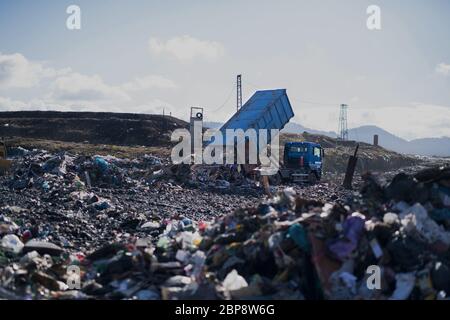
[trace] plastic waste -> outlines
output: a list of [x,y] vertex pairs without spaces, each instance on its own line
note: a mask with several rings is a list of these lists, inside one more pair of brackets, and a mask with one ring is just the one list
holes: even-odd
[[105,200],[105,201],[98,202],[94,204],[94,207],[95,209],[100,211],[103,210],[110,208],[111,206],[109,202]]
[[413,272],[409,273],[400,273],[396,274],[395,278],[396,280],[396,286],[395,290],[389,299],[392,300],[406,300],[410,295],[415,285],[415,282],[416,278]]
[[431,243],[437,241],[441,241],[450,246],[450,232],[446,231],[428,216],[427,211],[421,204],[417,203],[411,207],[400,214],[402,229],[407,233],[417,231],[422,235]]
[[51,158],[44,163],[42,167],[43,170],[48,172],[57,169],[62,163],[62,158],[58,156],[56,156]]
[[337,272],[331,275],[329,280],[331,285],[331,289],[329,294],[329,298],[335,300],[343,300],[354,299],[356,292],[356,282],[357,278],[353,275],[347,272]]
[[346,219],[343,224],[343,239],[337,239],[330,242],[328,246],[329,250],[340,260],[343,261],[349,258],[351,254],[356,248],[358,244],[359,239],[363,233],[365,225],[365,221],[363,217],[358,213],[354,214]]
[[402,212],[408,209],[410,206],[409,204],[403,201],[398,201],[400,202],[396,202],[392,207],[392,209],[398,211],[398,212]]
[[222,189],[226,189],[230,188],[231,183],[225,180],[216,180],[215,183],[216,187]]
[[234,268],[230,273],[228,273],[223,282],[223,286],[226,290],[231,291],[239,290],[240,289],[244,287],[247,287],[248,285],[247,281],[241,276],[238,273]]
[[280,232],[276,232],[269,236],[268,241],[269,249],[272,251],[279,247],[283,239],[283,234]]
[[449,207],[450,207],[450,188],[446,188],[442,187],[438,189],[440,190],[439,194],[441,199],[444,206]]
[[160,299],[160,296],[158,292],[150,290],[141,290],[135,293],[135,295],[136,299],[141,300],[156,300]]
[[180,242],[183,249],[188,249],[193,247],[194,246],[198,246],[200,243],[202,238],[198,232],[192,233],[194,232],[184,231],[177,236],[177,241]]
[[46,181],[45,180],[42,184],[42,188],[46,191],[48,191],[50,188],[49,183]]
[[182,262],[186,262],[188,259],[190,255],[188,251],[179,249],[176,254],[175,258],[179,261]]
[[144,229],[151,230],[155,230],[160,228],[160,223],[159,223],[155,221],[150,221],[145,223],[139,228]]
[[377,259],[383,256],[383,252],[376,238],[375,238],[370,241],[370,246],[374,255]]
[[188,275],[192,276],[197,279],[199,279],[204,269],[206,259],[206,255],[203,251],[199,250],[198,250],[193,254],[191,255],[190,259],[190,263],[185,270],[186,270]]
[[17,254],[21,252],[24,246],[22,242],[17,236],[12,234],[8,234],[3,237],[1,243],[2,248],[6,250],[14,253]]
[[22,241],[26,242],[33,237],[32,232],[29,230],[25,230],[22,234],[21,239],[22,237]]
[[289,237],[304,251],[309,253],[311,249],[306,229],[301,225],[298,223],[296,223],[289,227],[288,232],[288,237]]
[[161,237],[160,237],[157,243],[157,248],[163,249],[164,250],[168,249],[170,243],[170,239],[168,237],[164,236],[163,236]]
[[400,220],[397,214],[391,212],[387,212],[389,213],[384,214],[383,218],[383,222],[387,224],[393,224],[400,223]]
[[109,163],[104,159],[101,157],[97,156],[93,158],[96,165],[101,169],[99,170],[103,173],[106,172],[109,168]]
[[81,190],[85,188],[85,183],[82,181],[80,179],[78,175],[76,175],[74,179],[74,182],[73,183],[76,189]]

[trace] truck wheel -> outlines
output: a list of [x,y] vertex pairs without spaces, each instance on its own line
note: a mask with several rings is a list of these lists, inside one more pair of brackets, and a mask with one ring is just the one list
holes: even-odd
[[309,175],[309,182],[313,185],[317,183],[317,178],[314,172],[311,172]]
[[271,176],[269,176],[269,181],[271,185],[280,185],[282,181],[282,178],[280,174],[281,173],[277,173]]

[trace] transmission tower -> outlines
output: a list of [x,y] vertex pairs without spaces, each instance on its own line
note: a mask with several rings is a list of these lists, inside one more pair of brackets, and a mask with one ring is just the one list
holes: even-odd
[[237,112],[242,106],[242,88],[241,75],[237,75]]
[[339,133],[339,139],[344,141],[347,140],[348,140],[348,136],[347,117],[347,111],[348,105],[344,104],[341,104],[340,108],[339,125],[338,131]]

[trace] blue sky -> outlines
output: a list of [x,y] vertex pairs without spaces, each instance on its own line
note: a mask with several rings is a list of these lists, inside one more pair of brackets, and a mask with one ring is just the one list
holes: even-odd
[[[294,120],[315,129],[336,130],[340,102],[349,104],[349,127],[375,124],[405,138],[450,136],[450,2],[445,0],[336,1],[136,1],[43,1],[0,0],[0,110],[46,109],[160,113],[163,109],[185,119],[191,106],[203,106],[207,121],[225,121],[235,110],[234,86],[236,74],[243,73],[244,101],[257,89],[272,88],[286,88],[296,115]],[[366,8],[373,3],[381,8],[381,30],[371,31],[366,28]],[[81,30],[67,30],[66,25],[66,7],[76,3],[81,9]]]

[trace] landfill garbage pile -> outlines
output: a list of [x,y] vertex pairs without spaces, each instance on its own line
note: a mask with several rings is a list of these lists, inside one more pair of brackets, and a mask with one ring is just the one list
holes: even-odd
[[149,177],[148,181],[151,182],[162,180],[173,179],[187,187],[196,188],[203,190],[214,191],[221,193],[230,193],[260,196],[262,192],[259,179],[255,177],[246,177],[240,169],[240,167],[235,165],[200,165],[178,164],[172,164],[164,167],[156,171]]
[[[162,179],[153,179],[154,173],[164,168],[171,167],[168,160],[146,155],[136,159],[121,159],[109,156],[92,156],[72,155],[65,153],[52,154],[42,150],[28,150],[21,148],[14,148],[10,153],[14,160],[11,174],[0,176],[0,269],[5,277],[4,267],[13,262],[13,268],[17,268],[23,254],[28,253],[26,246],[33,245],[37,241],[40,246],[51,247],[52,260],[57,262],[61,255],[74,254],[81,257],[94,249],[112,243],[134,243],[136,238],[144,238],[159,229],[158,225],[165,225],[167,221],[185,219],[203,220],[231,212],[241,205],[254,202],[255,198],[251,195],[223,194],[195,188],[187,188],[171,176],[167,176]],[[30,295],[22,291],[18,296],[9,294],[3,287],[9,283],[2,280],[0,297],[19,298],[38,297],[34,294]],[[36,282],[29,272],[23,279],[23,284]],[[42,258],[48,248],[36,250]],[[42,271],[40,263],[35,271]],[[20,275],[20,271],[13,273],[15,277]]]
[[[234,187],[247,184],[232,168],[173,165],[151,156],[131,160],[96,156],[90,157],[48,153],[44,151],[17,150],[20,154],[11,175],[2,177],[0,212],[0,297],[8,299],[433,299],[445,299],[450,289],[449,249],[450,243],[450,171],[448,167],[426,169],[414,174],[400,173],[387,183],[380,183],[374,175],[365,174],[360,194],[323,184],[300,190],[283,189],[274,197],[255,205],[257,199],[247,195],[239,197],[218,192],[205,194],[208,185]],[[379,285],[369,286],[370,272],[374,266],[380,269]]]
[[[104,203],[90,197],[104,197],[106,191],[95,187],[77,192],[75,201],[68,198],[72,187],[68,179],[58,181],[60,166],[52,167],[58,173],[45,176],[51,189],[39,188],[41,181],[34,176],[24,189],[14,190],[14,184],[7,186],[17,193],[26,192],[21,199],[25,204],[29,196],[35,201],[25,206],[2,206],[0,213],[1,248],[0,253],[0,297],[8,299],[388,299],[446,299],[450,289],[450,230],[450,168],[432,168],[410,175],[400,173],[387,183],[381,183],[372,175],[366,174],[361,192],[334,194],[331,201],[315,199],[313,192],[300,195],[290,187],[257,204],[255,199],[245,202],[237,198],[226,198],[241,207],[226,214],[191,216],[176,213],[181,210],[175,200],[163,209],[174,213],[162,216],[134,206],[118,193],[110,193],[110,208],[96,207],[95,203]],[[145,202],[137,195],[143,192],[148,198],[156,189],[161,197],[182,187],[158,189],[158,184],[167,182],[158,179],[143,189],[128,175],[117,168],[112,170],[114,179],[95,176],[91,183],[133,184],[129,198]],[[88,162],[63,159],[66,163],[66,173],[89,171],[88,165],[93,166],[101,173],[102,162],[96,163],[94,156]],[[201,201],[201,190],[190,198],[190,202]],[[379,279],[370,276],[378,269]],[[5,188],[1,195],[12,197]],[[44,195],[56,192],[50,200]],[[118,196],[120,202],[115,202],[113,196]],[[193,210],[192,204],[186,209]]]

